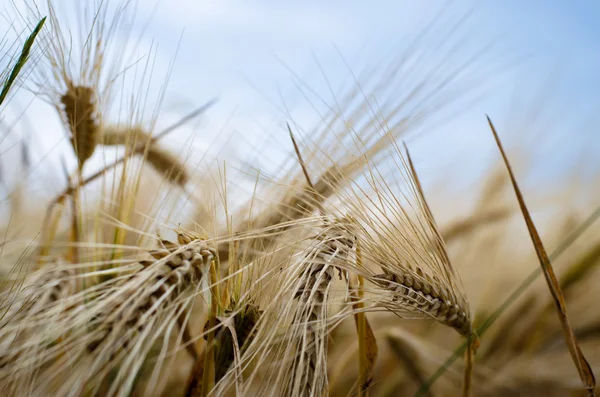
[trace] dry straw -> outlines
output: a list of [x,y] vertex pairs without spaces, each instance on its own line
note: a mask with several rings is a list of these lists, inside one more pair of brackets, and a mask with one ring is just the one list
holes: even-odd
[[581,351],[574,332],[568,318],[566,306],[562,289],[555,274],[549,258],[546,252],[540,237],[530,215],[505,152],[495,128],[488,116],[487,119],[507,169],[516,195],[524,218],[533,243],[549,289],[555,304],[558,317],[562,327],[569,352],[577,369],[583,385],[589,397],[595,396],[595,390],[596,382],[593,370]]

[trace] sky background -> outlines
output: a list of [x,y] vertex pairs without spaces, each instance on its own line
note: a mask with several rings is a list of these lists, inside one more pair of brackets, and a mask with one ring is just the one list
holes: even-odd
[[[437,22],[419,45],[418,58],[407,68],[411,71],[375,96],[379,102],[399,103],[411,87],[423,81],[433,85],[454,71],[465,72],[444,95],[450,105],[438,122],[405,136],[424,180],[455,185],[459,191],[484,173],[499,158],[484,118],[489,113],[515,158],[529,158],[526,176],[534,186],[563,183],[567,174],[590,182],[598,175],[600,143],[596,129],[600,99],[600,52],[599,3],[591,1],[388,1],[370,2],[356,1],[304,2],[238,1],[139,1],[132,35],[116,34],[108,44],[118,58],[129,52],[140,58],[137,71],[151,59],[152,77],[143,96],[147,101],[142,118],[148,123],[166,76],[172,67],[162,107],[156,118],[157,127],[165,126],[212,98],[220,100],[198,123],[191,123],[170,136],[170,144],[178,149],[196,148],[191,161],[209,146],[214,148],[227,141],[230,158],[252,158],[255,165],[275,173],[275,165],[292,150],[284,123],[291,120],[300,138],[309,139],[311,128],[322,123],[319,118],[344,93],[365,81],[382,82],[387,66],[402,56],[432,19]],[[12,137],[1,142],[5,180],[16,174],[17,139],[30,136],[34,169],[31,176],[40,196],[58,189],[63,183],[59,157],[64,156],[70,165],[69,146],[55,109],[20,92],[2,115]],[[11,1],[1,0],[3,15],[11,15]],[[468,15],[456,31],[449,32],[449,26]],[[452,98],[466,92],[472,97],[458,100]],[[70,0],[59,5],[69,9]],[[134,39],[144,29],[139,42]],[[460,68],[469,59],[468,67]]]

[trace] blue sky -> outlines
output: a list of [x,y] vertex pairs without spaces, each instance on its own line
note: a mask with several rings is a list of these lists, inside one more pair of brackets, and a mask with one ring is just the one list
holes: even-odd
[[[291,117],[280,109],[288,107],[301,137],[306,135],[311,127],[319,123],[318,114],[326,108],[314,94],[309,101],[302,94],[297,84],[304,84],[330,104],[336,102],[327,85],[338,95],[355,86],[353,73],[360,75],[365,67],[377,66],[370,75],[376,81],[386,64],[402,53],[437,13],[442,12],[441,20],[423,42],[424,56],[414,64],[411,76],[416,81],[425,80],[430,70],[448,57],[448,67],[458,64],[493,43],[493,48],[474,60],[474,69],[486,71],[469,82],[467,77],[461,84],[472,84],[480,96],[472,103],[453,110],[454,121],[427,129],[426,134],[419,130],[406,137],[425,179],[453,177],[456,181],[469,181],[497,156],[485,123],[485,112],[490,114],[509,145],[528,154],[535,143],[537,149],[532,153],[537,177],[549,182],[559,180],[566,170],[596,175],[599,168],[594,161],[600,148],[595,119],[600,99],[600,30],[597,26],[600,6],[593,1],[390,1],[368,2],[356,1],[305,2],[159,0],[139,2],[136,29],[147,24],[137,51],[144,56],[152,45],[156,49],[149,92],[149,109],[156,98],[171,63],[175,66],[166,90],[165,102],[157,121],[158,125],[167,125],[194,107],[214,97],[220,98],[218,103],[200,124],[192,124],[172,136],[180,147],[186,145],[193,133],[200,151],[214,139],[221,141],[232,136],[236,154],[245,157],[249,147],[262,148],[262,166],[271,166],[291,149],[284,125]],[[38,156],[46,155],[54,165],[69,149],[54,109],[40,102],[18,97],[11,105],[15,114],[29,105],[28,121],[33,131],[45,131],[36,139]],[[404,98],[402,89],[413,82],[399,82],[379,99],[394,102]],[[447,27],[471,10],[470,16],[455,34],[448,36]],[[117,35],[109,45],[127,48],[125,42],[132,38]],[[436,51],[438,44],[450,52]]]

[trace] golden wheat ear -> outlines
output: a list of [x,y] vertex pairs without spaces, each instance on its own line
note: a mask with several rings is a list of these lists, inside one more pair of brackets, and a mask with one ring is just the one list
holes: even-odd
[[[0,377],[6,373],[11,384],[24,384],[37,394],[68,395],[87,392],[112,396],[129,394],[139,383],[148,390],[164,383],[157,377],[171,355],[165,350],[174,345],[177,352],[182,342],[191,347],[191,336],[185,332],[195,296],[201,293],[201,282],[215,256],[214,250],[204,241],[185,235],[176,242],[163,243],[165,250],[155,250],[120,261],[123,265],[115,267],[114,263],[97,263],[70,265],[55,270],[73,270],[76,275],[48,281],[48,277],[58,277],[47,264],[38,274],[49,275],[41,280],[43,288],[29,289],[30,293],[36,293],[34,302],[45,303],[46,309],[27,310],[31,315],[11,321],[10,326],[0,328],[0,337],[12,328],[21,333],[28,327],[37,333],[16,343],[11,351],[31,351],[32,346],[36,347],[36,361],[19,355],[18,365],[8,369],[0,369]],[[100,283],[91,284],[87,288],[66,294],[66,287],[77,278],[91,278],[105,269],[113,276]],[[161,346],[162,352],[155,356],[156,346]],[[199,354],[187,348],[192,355]]]
[[[475,355],[475,353],[479,346],[479,340],[477,335],[473,328],[470,318],[467,314],[462,320],[460,313],[456,318],[460,320],[453,325],[466,337],[468,346],[465,355],[465,369],[463,383],[463,389],[462,393],[463,397],[469,397],[472,387],[472,377]],[[436,233],[436,242],[446,261],[449,267],[452,267],[444,242],[436,224],[429,206],[426,201],[422,187],[411,158],[408,149],[405,144],[406,153],[409,163],[410,169],[416,185],[418,194],[421,198],[427,218],[431,223],[431,227]],[[468,313],[469,307],[463,308],[463,313]]]
[[[357,265],[350,264],[349,271],[363,275],[371,287],[365,289],[365,302],[371,302],[364,310],[388,310],[403,318],[430,318],[455,330],[470,342],[471,352],[477,347],[477,339],[473,329],[469,304],[459,275],[451,261],[442,237],[428,204],[408,150],[403,153],[390,133],[386,133],[390,155],[386,163],[378,164],[368,161],[368,170],[363,173],[364,180],[353,183],[352,188],[341,195],[341,201],[348,205],[347,211],[355,220],[362,260]],[[472,355],[468,355],[463,394],[467,395],[470,390],[470,378],[472,370]]]
[[[348,280],[351,276],[339,266],[335,266],[336,258],[336,253],[342,253],[341,260],[351,260],[351,252],[356,251],[355,260],[360,261],[360,251],[356,237],[353,232],[353,226],[354,219],[347,217],[342,218],[326,217],[326,212],[321,201],[322,197],[315,188],[308,173],[307,168],[289,124],[286,125],[297,157],[307,184],[314,196],[314,200],[320,213],[324,218],[323,227],[326,233],[323,237],[330,238],[319,251],[317,258],[323,262],[311,265],[308,278],[302,281],[301,291],[310,292],[315,288],[315,284],[322,283],[315,291],[321,306],[325,304],[323,291],[327,291],[332,280],[334,270],[340,273],[344,272]],[[364,307],[364,280],[362,276],[358,275],[350,293],[350,299],[355,310],[354,316],[357,332],[359,351],[358,361],[359,365],[358,396],[363,397],[368,396],[368,388],[372,381],[372,374],[378,352],[377,342],[365,313],[361,311]],[[320,313],[313,309],[308,321],[318,322],[324,320],[319,317]],[[306,360],[314,370],[319,359],[309,354]],[[328,354],[326,346],[322,354]],[[299,297],[300,290],[295,297]],[[320,282],[319,277],[324,277]]]
[[[33,379],[35,371],[34,366],[22,366],[32,356],[37,356],[39,361],[44,361],[45,342],[37,343],[41,334],[50,340],[57,339],[62,331],[51,327],[61,323],[70,308],[68,304],[69,298],[77,292],[77,288],[75,280],[75,269],[68,267],[62,259],[54,259],[47,262],[44,268],[30,274],[26,277],[20,290],[11,293],[11,304],[7,311],[0,320],[0,345],[2,349],[0,356],[0,379],[4,381],[9,388],[18,387],[16,379]],[[4,290],[2,295],[8,294]]]
[[[105,305],[94,320],[93,334],[97,336],[87,344],[87,349],[95,356],[107,361],[110,366],[113,361],[120,362],[118,375],[110,389],[127,387],[133,374],[137,372],[142,362],[134,357],[136,351],[144,346],[150,346],[149,342],[155,340],[164,327],[171,324],[184,325],[181,319],[189,309],[189,301],[199,286],[215,256],[215,252],[202,240],[193,240],[186,244],[169,244],[169,251],[167,255],[152,255],[160,257],[152,264],[146,266],[122,286],[110,305],[112,309]],[[190,340],[186,340],[186,327],[179,331],[185,345],[190,345]],[[192,355],[199,355],[192,349],[188,349]]]
[[570,324],[562,290],[542,242],[528,210],[521,192],[497,132],[490,118],[487,117],[488,123],[492,132],[508,172],[520,207],[542,269],[549,289],[555,302],[557,314],[562,328],[569,352],[578,371],[582,384],[590,397],[595,396],[595,387],[596,383],[594,374],[591,367],[581,351],[574,332]]
[[[391,293],[391,299],[385,306],[401,315],[410,314],[430,317],[454,329],[466,337],[472,334],[472,327],[470,309],[457,272],[451,262],[444,242],[428,205],[408,151],[405,157],[392,141],[392,144],[396,149],[392,154],[394,163],[407,186],[398,191],[374,168],[369,172],[367,181],[372,190],[361,192],[361,196],[347,198],[354,208],[352,214],[362,226],[362,230],[360,242],[365,264],[356,270],[367,275],[368,280]],[[384,272],[376,272],[377,266]]]
[[[347,257],[354,244],[347,236],[343,229],[336,225],[335,219],[331,223],[325,218],[322,232],[317,235],[311,243],[311,248],[307,250],[302,262],[298,281],[294,295],[294,299],[298,302],[290,328],[299,330],[295,335],[300,341],[293,340],[289,341],[297,346],[294,359],[290,362],[289,377],[285,390],[290,395],[304,396],[309,395],[323,395],[328,390],[327,364],[328,346],[328,328],[322,324],[327,321],[327,309],[329,296],[336,269],[335,263]],[[288,123],[288,130],[298,161],[310,190],[314,196],[320,212],[324,215],[320,202],[293,134]]]

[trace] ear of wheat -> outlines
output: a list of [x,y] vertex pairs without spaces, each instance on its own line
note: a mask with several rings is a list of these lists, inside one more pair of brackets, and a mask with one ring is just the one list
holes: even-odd
[[58,260],[53,263],[49,263],[42,269],[27,276],[17,293],[13,295],[7,306],[7,310],[0,323],[0,342],[3,347],[3,352],[0,356],[0,379],[9,379],[20,358],[36,354],[36,349],[42,348],[30,342],[36,334],[45,332],[46,322],[58,321],[69,307],[63,304],[71,294],[76,293],[76,286],[74,280],[74,271],[65,265],[63,261]]
[[[216,254],[204,241],[180,233],[178,243],[165,243],[162,249],[150,251],[151,260],[141,260],[142,266],[133,272],[131,267],[110,270],[121,275],[67,296],[59,286],[63,285],[60,278],[46,283],[43,297],[55,301],[51,306],[37,309],[37,317],[32,314],[22,321],[10,321],[16,328],[21,324],[40,325],[44,331],[43,339],[51,342],[38,347],[39,337],[9,341],[13,347],[9,351],[20,357],[31,345],[37,349],[38,360],[34,362],[20,360],[21,365],[2,369],[0,373],[6,373],[7,383],[17,385],[24,382],[38,392],[49,391],[56,395],[67,395],[104,388],[107,381],[106,376],[112,373],[110,385],[103,391],[108,395],[124,395],[130,392],[153,346],[162,339],[163,349],[169,345],[169,337],[181,316],[189,315],[191,299],[200,287],[200,281]],[[73,369],[70,376],[56,384],[56,376],[69,368]],[[48,311],[56,308],[63,308],[61,318],[51,317]],[[95,273],[91,271],[78,277],[89,277]],[[163,358],[154,367],[153,371],[158,371]],[[2,333],[8,332],[12,327],[2,327]],[[38,298],[33,304],[41,305],[42,301]],[[177,344],[181,343],[182,329]],[[50,267],[40,270],[48,273]],[[16,313],[22,316],[23,309]],[[15,387],[15,393],[22,389]]]
[[445,284],[436,279],[425,274],[418,269],[414,270],[408,267],[393,273],[385,266],[385,273],[373,276],[372,281],[394,293],[393,301],[401,306],[405,305],[412,310],[413,308],[417,312],[426,313],[439,322],[457,330],[461,335],[468,336],[472,333],[470,318],[467,308],[458,296],[446,288]]
[[[152,89],[128,92],[124,82],[146,83],[155,65],[149,56],[129,62],[123,54],[131,43],[122,41],[134,26],[127,16],[138,14],[130,0],[71,1],[79,27],[71,30],[57,0],[46,0],[48,34],[39,35],[45,46],[41,72],[34,75],[35,94],[53,105],[60,116],[77,165],[74,175],[64,166],[68,187],[52,201],[43,227],[44,241],[19,252],[22,242],[10,222],[0,231],[0,265],[9,264],[0,292],[0,394],[10,396],[144,396],[184,394],[189,397],[262,395],[288,397],[356,395],[360,397],[414,395],[454,395],[462,379],[464,397],[473,392],[483,396],[525,394],[533,396],[562,395],[579,391],[557,323],[549,309],[556,302],[568,346],[590,396],[594,394],[595,381],[592,369],[600,364],[592,353],[585,359],[580,350],[593,353],[600,331],[592,309],[599,250],[597,241],[561,275],[555,276],[532,220],[526,218],[555,301],[534,290],[498,328],[478,360],[484,364],[473,370],[479,335],[536,279],[533,273],[495,312],[488,305],[503,287],[514,285],[506,264],[524,268],[517,255],[502,257],[502,274],[480,269],[488,253],[475,260],[476,252],[498,247],[505,233],[495,227],[484,243],[474,238],[489,223],[507,218],[514,210],[498,202],[503,182],[493,173],[474,208],[483,215],[464,218],[440,230],[407,149],[398,147],[399,137],[439,122],[447,110],[465,110],[460,100],[496,69],[488,63],[481,71],[473,67],[491,46],[455,62],[449,55],[466,53],[454,39],[465,19],[446,21],[447,7],[393,60],[358,77],[349,69],[354,85],[344,94],[330,103],[293,73],[297,87],[308,101],[318,97],[319,124],[309,131],[292,121],[306,137],[302,152],[288,126],[301,174],[292,155],[272,169],[262,167],[249,178],[226,180],[226,168],[219,165],[218,176],[205,167],[197,176],[186,166],[183,156],[172,153],[158,140],[210,106],[205,106],[158,134],[142,116],[149,101],[138,97]],[[476,317],[471,314],[473,278],[492,278],[488,301],[478,296]],[[84,179],[102,146],[120,146],[103,154],[126,153]],[[180,221],[187,224],[176,231],[177,241],[157,238],[158,247],[150,246],[156,235]],[[62,213],[50,216],[55,204],[73,207],[66,233]],[[142,161],[163,177],[160,185],[146,181]],[[458,337],[466,339],[438,371],[434,371]],[[189,198],[204,209],[194,219],[186,219]],[[458,263],[469,277],[469,299],[454,263]],[[15,204],[9,211],[28,213],[18,223],[35,224],[34,216]],[[574,299],[575,304],[568,323],[563,298]],[[33,3],[27,5],[37,21],[46,13]],[[447,374],[431,393],[427,390],[446,369]],[[123,106],[114,112],[114,92],[118,92]],[[256,156],[261,164],[271,153],[261,149]],[[211,240],[183,230],[204,230]],[[377,342],[383,336],[390,349],[379,349]],[[464,352],[463,366],[450,365]],[[190,194],[191,182],[201,182],[195,194]],[[442,34],[429,40],[441,22]],[[452,259],[445,243],[453,243]],[[0,94],[2,103],[8,84]]]
[[161,146],[160,143],[154,141],[151,136],[140,128],[131,128],[123,129],[113,126],[106,126],[102,133],[102,144],[110,146],[122,145],[126,147],[142,158],[166,179],[175,184],[184,185],[189,181],[190,177],[189,173],[184,163],[180,158]]
[[78,160],[79,167],[82,168],[84,164],[92,155],[95,149],[99,139],[98,133],[99,127],[96,118],[96,104],[94,96],[95,94],[92,88],[84,86],[75,86],[68,82],[68,88],[65,94],[61,98],[61,102],[64,107],[63,109],[69,130],[71,135],[70,139],[75,153]]
[[[102,112],[98,105],[98,97],[107,100],[108,86],[102,87],[101,79],[106,48],[106,41],[110,39],[111,31],[106,31],[103,21],[106,17],[108,4],[96,4],[95,15],[87,15],[83,20],[86,37],[82,37],[83,31],[74,39],[72,34],[63,30],[61,16],[52,1],[47,1],[45,10],[48,14],[48,34],[43,37],[45,48],[43,60],[50,70],[36,69],[34,76],[34,85],[37,93],[56,108],[64,123],[80,170],[93,153],[99,140],[99,134]],[[42,11],[37,6],[29,8],[36,19]],[[119,20],[117,15],[115,21],[118,25]]]
[[[379,167],[369,163],[369,170],[363,174],[368,189],[355,185],[341,194],[347,205],[347,211],[355,218],[364,265],[357,269],[355,264],[350,263],[350,268],[363,274],[377,287],[377,293],[373,299],[401,316],[430,317],[457,330],[461,335],[469,336],[472,332],[470,309],[457,272],[452,264],[432,214],[423,196],[422,189],[412,166],[396,145],[392,137],[388,135],[390,149],[388,163]],[[384,165],[401,178],[386,178],[383,173]]]
[[291,364],[288,384],[285,389],[288,395],[303,396],[321,396],[328,388],[327,372],[328,336],[328,330],[327,323],[329,319],[327,308],[330,291],[335,274],[342,271],[339,262],[349,261],[355,244],[353,238],[342,225],[342,220],[326,220],[323,229],[310,244],[301,262],[300,277],[294,297],[298,302],[290,327],[301,330],[296,335],[292,332],[291,344],[297,346],[295,351],[289,352],[296,355]]
[[364,176],[368,190],[357,184],[342,195],[349,205],[348,211],[356,220],[360,228],[358,241],[364,258],[359,262],[349,264],[349,270],[361,273],[377,287],[367,299],[372,299],[375,304],[371,309],[383,307],[405,318],[426,317],[453,328],[468,340],[470,346],[465,373],[465,387],[463,395],[469,395],[472,366],[472,353],[479,344],[473,330],[469,305],[458,274],[451,262],[442,238],[427,202],[410,157],[406,159],[389,133],[389,158],[387,166],[402,178],[386,178],[382,172],[383,166],[375,166],[372,162]]
[[[137,291],[128,290],[126,285],[122,286],[123,293],[119,294],[120,300],[114,301],[111,306],[111,310],[107,312],[100,312],[93,321],[95,330],[100,331],[100,335],[87,346],[90,351],[94,351],[104,345],[110,350],[115,349],[126,348],[129,342],[123,335],[127,333],[142,333],[146,325],[145,321],[158,313],[168,305],[173,304],[181,293],[191,285],[198,284],[215,254],[207,245],[201,241],[188,241],[182,248],[171,244],[163,250],[150,251],[156,262],[148,261],[143,262],[145,269],[135,276],[145,279],[140,284],[152,283],[151,287],[146,289],[141,295]],[[136,279],[132,279],[129,283],[132,287],[138,284]],[[140,295],[134,300],[134,295]]]

